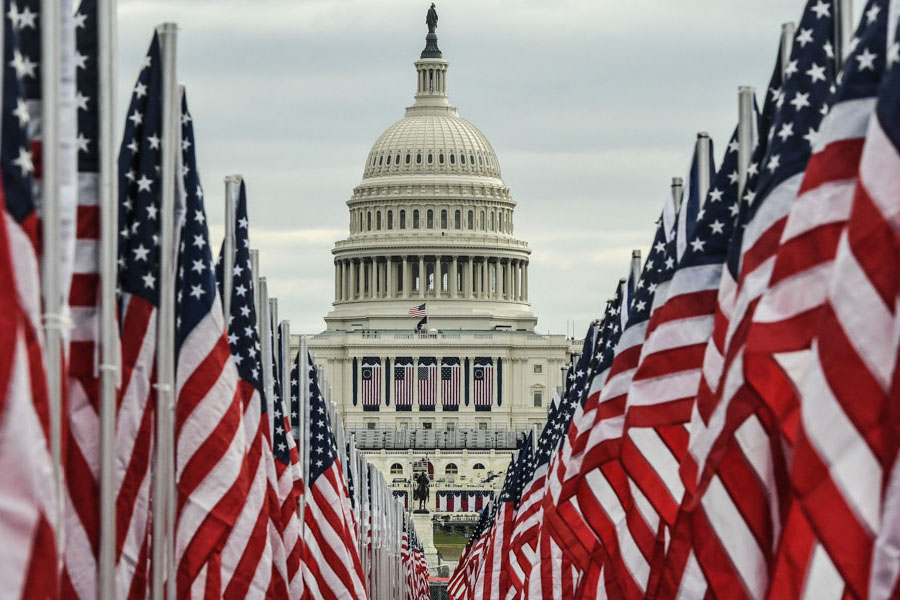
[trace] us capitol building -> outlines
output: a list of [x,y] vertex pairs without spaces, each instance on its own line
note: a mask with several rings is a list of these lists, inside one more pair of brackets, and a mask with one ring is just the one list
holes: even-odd
[[512,452],[523,441],[525,433],[543,425],[554,390],[560,386],[573,344],[563,335],[542,335],[535,332],[537,320],[529,305],[529,244],[515,236],[515,202],[501,177],[500,163],[489,141],[477,127],[461,117],[448,100],[448,61],[443,58],[431,22],[425,48],[415,63],[415,103],[376,140],[365,161],[362,179],[349,200],[349,236],[334,246],[334,300],[325,331],[309,338],[308,345],[329,383],[330,391],[358,445],[412,507],[412,464],[427,457],[432,475],[429,509],[439,514],[474,513],[500,488]]

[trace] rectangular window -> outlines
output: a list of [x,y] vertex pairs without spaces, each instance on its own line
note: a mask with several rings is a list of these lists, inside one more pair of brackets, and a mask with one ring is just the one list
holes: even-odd
[[456,429],[456,423],[452,422],[448,422],[447,424],[446,422],[446,431],[455,431]]
[[433,427],[433,423],[429,421],[426,421],[422,423],[423,429],[427,430],[431,430]]
[[542,402],[543,396],[541,390],[533,390],[533,401],[534,407],[542,407]]
[[534,365],[533,366],[533,373],[537,374],[541,374],[542,372],[542,364],[536,364]]
[[483,421],[478,423],[478,429],[484,431],[486,431],[488,428],[488,423]]
[[366,428],[370,430],[374,430],[376,425],[377,424],[373,421],[370,421],[366,423]]

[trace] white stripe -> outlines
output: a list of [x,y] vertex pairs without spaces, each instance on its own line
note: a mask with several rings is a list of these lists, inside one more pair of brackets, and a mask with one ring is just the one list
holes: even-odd
[[744,518],[735,505],[718,477],[713,477],[701,501],[709,521],[728,557],[740,576],[745,589],[751,598],[759,599],[764,596],[768,581],[766,560]]
[[866,97],[857,99],[845,100],[832,107],[822,120],[816,142],[813,148],[813,154],[819,153],[832,143],[853,138],[861,138],[865,135],[869,120],[875,107],[876,97]]
[[840,600],[843,596],[845,584],[842,577],[833,564],[822,546],[817,543],[813,551],[809,567],[805,578],[803,591],[801,596],[802,600]]
[[879,529],[882,469],[877,457],[873,455],[867,443],[847,416],[828,384],[819,360],[813,360],[804,383],[801,410],[802,424],[811,444],[827,468],[833,482],[866,529],[872,534]]
[[684,492],[684,488],[679,473],[679,462],[659,436],[654,428],[632,428],[628,429],[628,435],[659,478],[663,482],[676,503],[680,503]]
[[695,600],[704,597],[707,589],[707,583],[699,564],[693,551],[691,551],[682,576],[677,596],[677,600]]

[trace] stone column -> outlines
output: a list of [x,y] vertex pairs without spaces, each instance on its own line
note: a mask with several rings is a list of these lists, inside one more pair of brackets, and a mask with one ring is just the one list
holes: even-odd
[[468,256],[464,265],[463,277],[464,293],[464,298],[471,299],[473,296],[473,279],[474,267],[472,257]]
[[358,274],[358,263],[354,259],[350,259],[350,299],[352,300],[357,298]]
[[523,264],[523,287],[522,291],[523,301],[528,301],[528,263]]
[[513,276],[514,280],[513,285],[513,300],[517,302],[520,301],[520,284],[521,280],[520,275],[520,268],[521,262],[517,259],[514,263]]
[[488,274],[488,262],[487,257],[482,257],[481,270],[481,279],[479,289],[479,297],[485,300],[488,296],[488,293],[490,288]]
[[345,258],[342,262],[342,300],[345,301],[349,300],[350,280],[350,274],[349,263]]
[[458,273],[458,258],[455,254],[452,258],[450,273],[448,278],[448,282],[450,286],[450,295],[454,300],[457,296],[458,287],[457,283]]
[[386,258],[386,297],[389,299],[393,299],[395,296],[394,285],[394,277],[393,273],[394,267],[391,255],[386,257]]
[[410,285],[410,270],[407,258],[405,255],[402,258],[402,289],[401,296],[404,298],[408,298],[410,293],[411,286]]
[[426,277],[424,256],[420,255],[419,258],[419,285],[418,294],[420,298],[425,298],[425,290],[427,286],[427,282]]
[[340,261],[335,260],[334,265],[334,296],[335,302],[340,302]]

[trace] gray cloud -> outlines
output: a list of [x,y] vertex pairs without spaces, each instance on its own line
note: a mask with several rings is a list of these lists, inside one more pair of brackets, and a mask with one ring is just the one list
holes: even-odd
[[[572,0],[549,2],[542,0],[459,0],[438,3],[440,45],[450,64],[448,84],[452,104],[487,134],[500,158],[504,178],[518,204],[515,232],[534,249],[530,288],[540,330],[564,331],[569,320],[581,330],[600,310],[618,278],[626,272],[631,249],[647,247],[671,177],[685,174],[697,130],[710,131],[720,155],[736,119],[736,88],[745,83],[764,89],[776,55],[781,22],[799,18],[803,2],[779,0]],[[221,236],[223,176],[237,171],[247,178],[252,243],[261,250],[261,265],[294,331],[320,331],[333,294],[331,243],[347,234],[346,202],[359,179],[370,144],[411,104],[414,87],[413,63],[423,45],[425,2],[403,0],[124,0],[120,2],[119,108],[123,111],[140,61],[156,23],[173,20],[180,24],[179,77],[187,86],[197,136],[199,160],[216,247]]]

